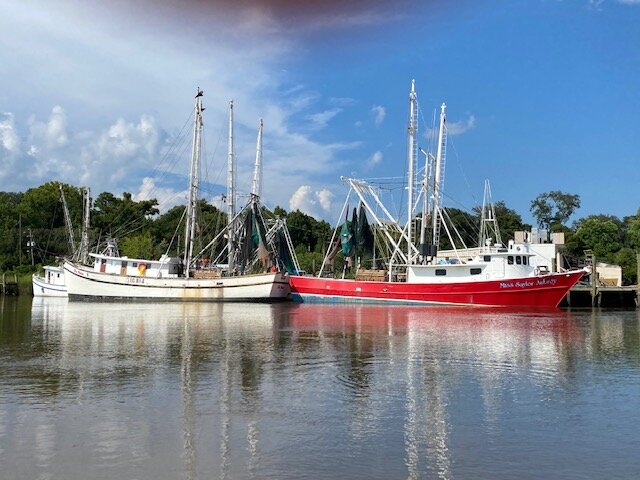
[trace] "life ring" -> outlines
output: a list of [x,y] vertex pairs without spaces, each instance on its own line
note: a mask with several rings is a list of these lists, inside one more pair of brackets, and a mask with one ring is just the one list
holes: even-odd
[[142,276],[144,276],[146,272],[147,267],[146,264],[142,263],[141,262],[138,266],[139,275]]

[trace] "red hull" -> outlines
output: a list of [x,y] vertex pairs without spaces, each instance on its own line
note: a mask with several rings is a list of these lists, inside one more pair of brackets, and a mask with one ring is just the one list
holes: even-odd
[[438,284],[420,284],[416,283],[363,281],[294,276],[290,277],[291,294],[294,301],[309,302],[351,303],[415,303],[443,305],[497,306],[514,307],[557,307],[572,286],[576,284],[585,272],[580,270],[537,277],[501,280]]

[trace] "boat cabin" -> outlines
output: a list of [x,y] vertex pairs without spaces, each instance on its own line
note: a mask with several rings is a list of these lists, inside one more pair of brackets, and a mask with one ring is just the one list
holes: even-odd
[[134,259],[126,257],[115,257],[107,255],[90,253],[90,256],[94,258],[94,271],[116,275],[158,278],[164,278],[177,277],[181,275],[183,269],[181,259],[164,255],[158,260],[150,260]]
[[58,266],[43,266],[44,273],[43,277],[46,284],[54,285],[65,286],[65,282],[63,269]]
[[468,259],[454,258],[441,259],[435,264],[413,265],[407,266],[407,283],[447,283],[498,280],[538,276],[548,272],[541,271],[532,265],[530,259],[534,254],[529,249],[527,244],[517,244],[510,242],[506,248],[501,245],[488,246],[478,255]]

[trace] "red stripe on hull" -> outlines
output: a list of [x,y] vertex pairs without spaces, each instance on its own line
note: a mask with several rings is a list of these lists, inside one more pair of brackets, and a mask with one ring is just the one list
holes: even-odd
[[305,302],[323,301],[332,302],[388,302],[491,306],[509,306],[556,307],[570,289],[583,275],[585,271],[571,271],[573,272],[555,274],[539,277],[458,283],[427,284],[395,282],[378,282],[290,276],[291,293],[294,299]]

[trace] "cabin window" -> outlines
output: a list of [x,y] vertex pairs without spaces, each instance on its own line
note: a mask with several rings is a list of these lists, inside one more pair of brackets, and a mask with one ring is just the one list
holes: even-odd
[[512,265],[514,263],[514,259],[511,255],[507,257],[508,263],[510,265]]
[[524,265],[528,265],[528,257],[524,256],[522,259],[522,264]]
[[435,271],[435,275],[438,276],[446,276],[447,272],[447,270],[445,269],[436,269]]
[[477,275],[481,274],[482,269],[480,268],[471,268],[470,270],[470,274],[473,275]]
[[122,261],[121,263],[121,267],[124,268],[128,267],[127,266],[127,262],[126,261]]
[[521,265],[522,263],[522,257],[520,256],[516,256],[515,259],[516,260],[516,264]]
[[138,266],[137,262],[133,262],[132,264],[132,268],[133,266],[134,268]]
[[60,278],[60,274],[58,272],[57,274],[57,278]]
[[486,262],[490,262],[491,260],[491,256],[489,255],[485,255],[483,258],[484,261]]

